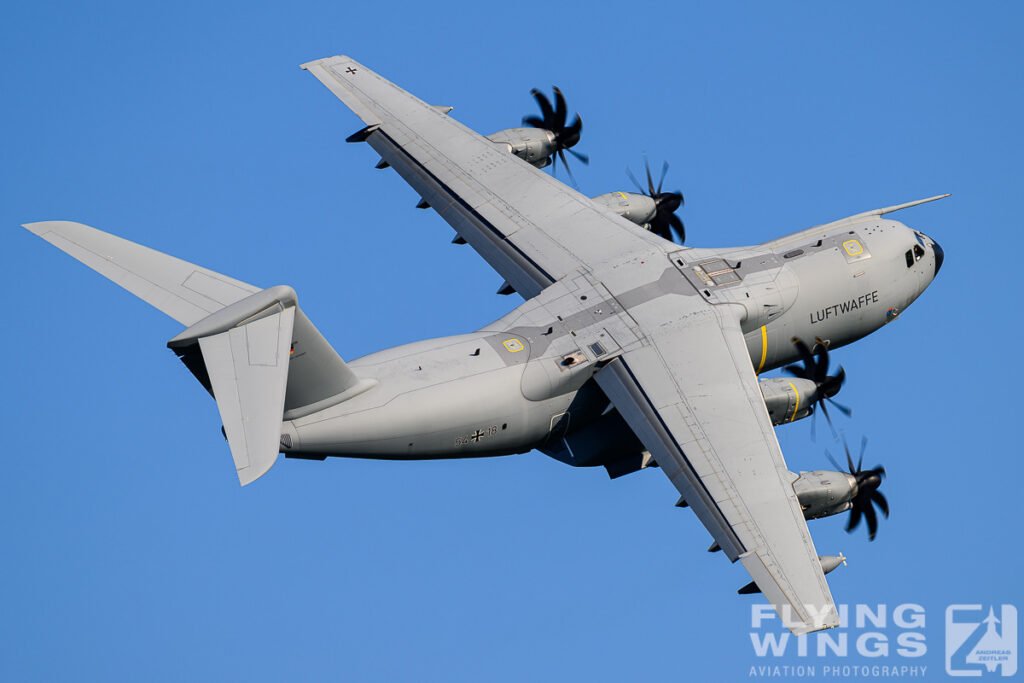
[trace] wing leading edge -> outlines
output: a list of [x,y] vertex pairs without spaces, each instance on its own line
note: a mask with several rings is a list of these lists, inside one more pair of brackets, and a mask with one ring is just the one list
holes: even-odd
[[[737,321],[728,309],[711,306],[672,319],[666,300],[679,297],[665,297],[657,304],[631,310],[649,336],[650,343],[620,356],[597,374],[598,383],[732,562],[738,558],[792,632],[799,634],[838,626],[838,616],[816,552],[792,486],[792,475],[788,470],[763,403]],[[643,324],[646,316],[659,316],[661,324]]]
[[[712,306],[696,297],[663,296],[628,309],[646,338],[639,347],[627,351],[596,374],[599,384],[732,561],[739,559],[793,632],[803,633],[839,625],[836,611],[753,372],[738,321],[728,308]],[[616,265],[660,253],[665,241],[608,211],[433,107],[409,94],[348,57],[337,56],[302,65],[359,116],[367,127],[348,139],[368,142],[523,298],[533,298],[545,288],[577,271],[611,273]]]
[[507,148],[491,141],[459,123],[443,111],[424,102],[346,56],[335,56],[301,65],[323,83],[367,125],[349,140],[367,142],[524,298],[530,298],[574,270],[588,270],[602,262],[623,260],[647,252],[663,240],[600,206],[545,173],[509,153]]

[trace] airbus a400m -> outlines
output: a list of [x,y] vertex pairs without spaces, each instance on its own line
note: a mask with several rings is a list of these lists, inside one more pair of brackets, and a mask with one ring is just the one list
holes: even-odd
[[[578,142],[583,125],[578,115],[569,122],[564,97],[556,89],[554,105],[535,92],[542,116],[527,118],[526,126],[483,136],[455,121],[448,108],[427,104],[346,56],[303,64],[365,124],[349,141],[366,143],[421,196],[420,207],[431,207],[505,279],[501,293],[518,293],[525,301],[509,314],[474,332],[401,346],[344,362],[304,313],[289,286],[256,287],[75,222],[35,222],[25,227],[187,326],[167,344],[216,400],[239,480],[246,485],[268,471],[279,457],[313,459],[339,456],[403,460],[508,455],[536,449],[573,466],[604,466],[613,478],[656,464],[714,538],[714,547],[744,566],[753,580],[742,591],[762,591],[797,634],[835,626],[839,620],[825,576],[843,557],[818,555],[804,519],[846,512],[867,518],[872,537],[877,525],[872,504],[888,512],[878,488],[883,472],[848,463],[848,471],[790,472],[772,428],[824,410],[843,384],[843,371],[830,375],[828,353],[895,321],[937,276],[944,254],[935,240],[885,215],[938,197],[866,212],[747,247],[689,248],[669,240],[685,236],[676,212],[683,196],[655,186],[648,169],[646,190],[588,198],[541,169]],[[760,373],[789,364],[792,376],[759,379]]]

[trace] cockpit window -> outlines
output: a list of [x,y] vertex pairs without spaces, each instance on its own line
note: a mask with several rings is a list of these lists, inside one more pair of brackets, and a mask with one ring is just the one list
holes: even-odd
[[908,250],[905,254],[906,262],[908,268],[913,266],[915,262],[912,250]]
[[924,256],[925,252],[921,245],[915,245],[913,249],[914,254],[915,258],[915,261],[920,260]]
[[915,244],[912,249],[907,251],[905,254],[906,263],[908,268],[911,267],[925,255],[924,249],[919,245]]

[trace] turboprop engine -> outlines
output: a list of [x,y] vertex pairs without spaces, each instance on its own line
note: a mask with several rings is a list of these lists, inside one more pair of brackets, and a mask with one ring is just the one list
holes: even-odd
[[557,151],[556,136],[552,131],[538,128],[523,127],[500,130],[486,137],[495,143],[507,145],[510,153],[539,168],[543,168],[551,164],[551,156]]
[[857,491],[857,480],[855,476],[839,471],[818,470],[809,472],[802,472],[794,482],[793,487],[803,512],[805,519],[815,519],[841,513],[853,507],[851,502]]
[[491,141],[508,146],[508,151],[538,168],[544,168],[553,163],[555,159],[560,159],[570,178],[575,182],[565,156],[566,150],[586,165],[590,161],[586,155],[570,149],[579,142],[582,125],[581,117],[577,114],[572,121],[568,124],[568,111],[565,99],[559,88],[554,87],[555,103],[553,107],[548,98],[537,89],[530,90],[541,110],[541,116],[531,115],[523,118],[524,127],[504,129],[488,136]]
[[675,212],[682,206],[684,200],[681,192],[663,191],[662,187],[669,165],[664,162],[659,183],[655,186],[648,162],[645,157],[645,167],[647,186],[646,190],[627,168],[627,175],[640,192],[614,192],[602,194],[592,198],[596,202],[605,206],[614,212],[672,242],[676,236],[680,245],[685,242],[685,228],[682,221]]
[[874,540],[877,532],[878,523],[875,505],[887,518],[889,514],[887,499],[878,489],[886,470],[880,466],[869,469],[863,469],[863,456],[867,441],[863,438],[860,456],[855,466],[844,439],[844,447],[849,471],[823,471],[802,472],[794,482],[793,487],[806,519],[814,519],[852,510],[846,529],[849,533],[858,525],[862,518],[866,520],[869,534],[869,540]]
[[644,194],[617,191],[599,195],[591,198],[596,202],[606,207],[612,211],[638,225],[643,226],[649,225],[657,213],[657,205],[655,199]]
[[816,340],[813,352],[801,339],[793,337],[792,341],[802,357],[803,365],[793,364],[784,369],[792,377],[763,378],[759,380],[759,386],[773,424],[777,426],[813,415],[816,406],[820,406],[830,426],[833,426],[825,403],[828,402],[845,415],[850,416],[852,412],[849,408],[835,402],[833,398],[840,391],[845,380],[845,372],[840,365],[835,375],[828,375],[829,359],[827,345],[820,340]]
[[798,378],[775,377],[759,379],[759,385],[773,425],[777,426],[804,418],[813,414],[815,404],[819,397],[817,384],[813,380]]

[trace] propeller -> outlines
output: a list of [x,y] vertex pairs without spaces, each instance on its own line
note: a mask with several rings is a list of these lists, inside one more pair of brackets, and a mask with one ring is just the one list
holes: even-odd
[[546,95],[535,88],[530,91],[541,109],[541,116],[531,115],[523,118],[523,124],[533,127],[550,131],[554,136],[554,149],[552,153],[552,172],[555,173],[555,160],[560,159],[573,183],[576,182],[565,156],[564,152],[568,151],[584,164],[589,164],[589,156],[570,149],[579,142],[582,125],[581,117],[577,113],[571,124],[566,125],[568,113],[567,106],[563,94],[556,85],[554,89],[555,103],[554,108]]
[[[864,452],[867,444],[867,437],[862,438],[861,451],[855,468],[848,445],[844,437],[843,442],[849,473],[856,478],[855,494],[852,500],[851,516],[846,527],[846,532],[852,532],[858,525],[863,517],[867,523],[870,542],[875,539],[879,522],[873,506],[875,504],[887,519],[889,515],[889,508],[886,498],[878,489],[885,474],[885,469],[880,466],[867,470],[862,469]],[[838,470],[843,469],[833,458],[826,449],[826,456]]]
[[648,160],[645,155],[644,163],[646,172],[647,188],[646,192],[627,166],[626,172],[629,178],[641,193],[653,199],[656,206],[656,212],[654,217],[650,222],[651,231],[670,241],[674,241],[672,236],[673,230],[678,236],[678,243],[682,245],[685,241],[685,229],[682,221],[675,213],[684,202],[682,192],[663,192],[662,187],[669,165],[667,161],[663,163],[662,172],[656,189],[654,185]]
[[[845,370],[840,366],[836,375],[828,376],[829,362],[829,355],[827,344],[819,338],[815,338],[815,344],[813,352],[800,338],[795,337],[791,340],[796,347],[803,361],[803,365],[794,364],[786,367],[785,371],[796,377],[813,381],[816,385],[816,397],[814,403],[819,405],[834,435],[836,433],[827,408],[826,402],[830,403],[838,410],[848,417],[852,415],[851,409],[833,400],[833,396],[837,394],[845,381]],[[812,417],[812,439],[814,432],[814,417]]]

